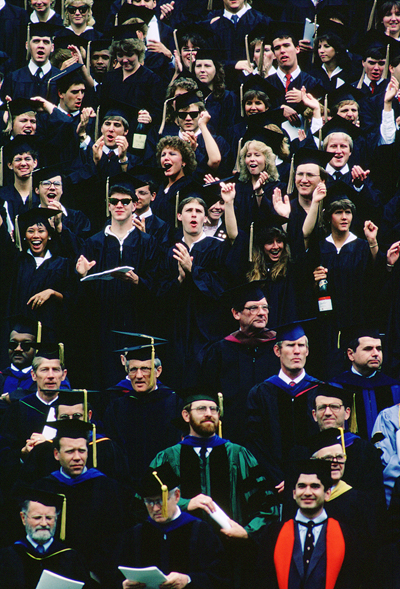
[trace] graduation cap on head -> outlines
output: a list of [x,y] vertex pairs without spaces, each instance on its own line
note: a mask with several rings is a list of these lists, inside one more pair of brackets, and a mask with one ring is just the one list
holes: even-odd
[[203,102],[203,99],[198,96],[197,90],[192,90],[175,96],[175,112],[178,112],[188,107],[192,104],[198,103],[199,102]]
[[343,428],[329,428],[319,432],[319,433],[314,436],[310,444],[310,448],[312,455],[324,448],[339,444],[341,444],[344,455],[346,455],[345,448],[342,442],[342,436]]
[[75,419],[68,419],[64,420],[60,420],[53,422],[48,422],[50,426],[57,430],[57,438],[61,438],[65,437],[73,439],[77,439],[82,438],[88,440],[89,434],[92,429],[92,425],[88,422]]
[[317,33],[317,38],[320,38],[326,35],[334,35],[338,37],[346,44],[348,43],[351,37],[351,33],[348,27],[341,23],[328,19],[323,19],[319,18],[318,23],[319,25]]
[[32,226],[38,224],[44,224],[49,231],[48,219],[56,215],[61,211],[40,207],[36,207],[16,216],[15,223],[15,237],[16,245],[22,252],[22,241],[21,236],[25,236],[27,229]]
[[242,97],[247,92],[251,90],[255,91],[262,92],[267,95],[271,102],[275,102],[280,97],[281,93],[278,89],[269,82],[267,78],[264,78],[257,74],[253,74],[246,77],[241,89]]
[[159,184],[163,181],[163,175],[159,169],[151,166],[145,166],[139,165],[129,170],[133,178],[135,185],[135,189],[145,186],[149,185],[150,183]]
[[176,39],[178,43],[177,51],[179,52],[183,45],[183,37],[192,38],[196,38],[200,41],[199,46],[204,47],[212,40],[214,36],[212,31],[203,25],[196,23],[189,23],[181,26],[174,31]]
[[313,163],[323,168],[325,168],[327,164],[332,159],[332,155],[322,151],[315,149],[311,148],[301,147],[296,153],[294,157],[294,167],[296,168],[300,165]]
[[20,97],[22,98],[17,98],[11,101],[6,102],[1,105],[0,110],[9,110],[12,117],[14,117],[28,112],[32,112],[36,113],[42,106],[42,102]]
[[84,64],[79,63],[75,63],[70,66],[56,75],[49,79],[47,83],[47,99],[49,95],[51,83],[55,82],[58,89],[61,80],[66,80],[70,79],[71,84],[76,81],[83,82],[81,83],[85,84],[85,82],[81,72],[80,71]]
[[242,309],[248,301],[259,301],[266,296],[262,289],[265,285],[264,279],[255,281],[244,283],[225,291],[222,298],[225,300],[228,306],[236,310]]
[[208,209],[218,202],[222,200],[221,193],[221,183],[236,183],[238,180],[238,175],[237,174],[230,176],[211,183],[201,185],[202,190],[201,192],[202,198],[206,204]]
[[145,23],[141,22],[137,22],[139,23],[122,24],[113,27],[108,33],[112,38],[113,41],[121,41],[129,39],[138,39],[137,35],[137,31],[142,31]]
[[304,325],[316,320],[316,317],[307,319],[296,321],[277,327],[276,331],[277,333],[276,338],[276,342],[289,341],[293,342],[306,335]]
[[30,317],[22,314],[18,314],[9,317],[8,319],[10,327],[10,332],[15,331],[18,333],[24,333],[32,335],[36,338],[37,332],[37,322]]
[[26,135],[18,134],[4,146],[4,153],[5,159],[10,163],[16,155],[18,155],[34,151],[37,152],[39,147],[39,138],[35,135]]
[[46,167],[39,168],[34,170],[32,174],[32,178],[33,188],[37,188],[41,182],[53,178],[60,175],[63,179],[63,172],[65,164],[56,164]]
[[220,62],[222,58],[221,55],[221,49],[217,48],[209,48],[205,47],[207,48],[202,48],[198,49],[196,53],[196,57],[195,61],[206,60],[210,60],[214,62]]
[[352,400],[352,396],[351,392],[339,384],[327,382],[320,382],[313,392],[313,397],[315,400],[317,396],[331,397],[332,398],[341,400],[346,408],[351,406]]
[[365,97],[362,91],[355,87],[347,83],[346,83],[328,93],[328,105],[330,109],[341,102],[346,100],[350,100],[356,102],[360,104]]
[[64,344],[61,342],[57,343],[52,336],[51,332],[51,328],[46,328],[46,335],[44,340],[42,342],[42,328],[40,328],[40,334],[38,328],[38,333],[37,342],[35,346],[36,350],[35,357],[45,358],[49,360],[59,360],[60,364],[64,365]]
[[113,176],[108,176],[106,180],[106,216],[109,217],[110,216],[109,205],[109,195],[110,189],[117,186],[122,187],[130,191],[130,195],[133,202],[137,202],[135,191],[135,180],[129,172],[122,172]]
[[55,51],[62,49],[66,49],[71,45],[75,46],[79,48],[82,47],[86,49],[89,41],[85,38],[81,36],[76,35],[76,34],[72,32],[67,35],[62,35],[55,37],[54,42],[54,47]]
[[34,37],[48,37],[52,39],[56,34],[56,33],[60,31],[65,30],[63,26],[55,24],[51,22],[39,22],[35,23],[29,23],[27,28],[28,32],[28,45],[30,40]]
[[352,202],[357,206],[357,202],[360,202],[360,198],[359,194],[352,186],[341,180],[337,180],[328,187],[326,196],[324,199],[324,207],[326,210],[328,206],[334,202],[339,200],[346,199]]
[[61,541],[65,540],[66,532],[66,496],[63,494],[56,494],[41,488],[40,483],[35,483],[32,485],[18,484],[15,490],[15,497],[21,508],[26,501],[36,502],[48,507],[55,507],[57,513],[61,513],[60,522],[60,531],[59,536]]
[[199,386],[188,387],[180,389],[175,392],[182,398],[185,406],[197,401],[205,400],[215,402],[217,405],[218,401],[218,396],[216,391],[210,391],[210,386],[205,386],[197,385]]
[[118,22],[120,25],[129,20],[133,18],[137,18],[142,20],[147,26],[151,20],[155,15],[154,11],[144,6],[140,6],[129,4],[126,1],[122,6],[118,12]]
[[164,339],[155,337],[145,334],[127,332],[115,331],[114,329],[114,333],[129,336],[136,339],[136,345],[123,348],[115,351],[126,355],[127,360],[134,359],[143,360],[141,361],[151,360],[151,373],[149,386],[153,388],[156,384],[155,373],[155,367],[154,363],[155,359],[155,346],[167,344],[169,342]]
[[168,515],[168,491],[174,489],[180,485],[180,479],[173,470],[170,463],[166,462],[156,468],[149,468],[142,480],[140,486],[140,493],[142,498],[159,497],[161,494],[162,500],[162,516],[167,519]]
[[90,42],[91,55],[92,54],[93,56],[93,53],[102,51],[109,50],[110,47],[112,43],[112,41],[110,38],[106,38],[102,37],[104,38],[97,39]]
[[120,117],[126,120],[130,124],[137,120],[138,113],[140,109],[137,105],[129,104],[113,98],[111,98],[102,103],[100,110],[100,119],[102,123],[106,117]]
[[[388,73],[388,68],[391,58],[398,53],[398,42],[394,39],[384,33],[383,31],[371,29],[359,41],[354,48],[354,51],[362,56],[363,60],[365,60],[370,56],[372,52],[378,51],[378,58],[382,60],[385,59],[385,66],[382,77],[387,79]],[[364,67],[362,75],[357,85],[357,88],[361,89],[366,73]]]
[[249,125],[247,130],[244,135],[242,139],[242,146],[244,146],[246,142],[251,141],[258,141],[263,143],[271,148],[274,154],[278,154],[280,150],[283,141],[286,135],[263,127],[258,127],[251,125]]
[[267,34],[265,38],[265,41],[272,45],[275,39],[286,38],[291,37],[295,45],[298,45],[298,42],[303,38],[304,26],[304,22],[284,22],[274,21],[269,24]]
[[[350,136],[354,142],[362,133],[361,129],[351,122],[344,118],[338,115],[336,115],[324,124],[321,130],[321,136],[323,140],[332,133],[344,133]],[[315,132],[314,136],[318,137],[320,132]]]

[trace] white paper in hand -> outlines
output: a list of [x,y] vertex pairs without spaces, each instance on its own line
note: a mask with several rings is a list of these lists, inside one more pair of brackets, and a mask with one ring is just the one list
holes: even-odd
[[84,582],[76,581],[56,574],[47,570],[43,570],[36,589],[80,589],[84,586]]
[[232,527],[229,521],[229,518],[225,512],[214,502],[215,508],[216,506],[216,511],[211,513],[210,514],[211,517],[220,525],[222,529],[229,529]]
[[159,585],[165,582],[167,578],[156,566],[141,568],[134,568],[119,566],[118,568],[126,578],[131,581],[135,581],[145,583],[148,589],[159,589]]

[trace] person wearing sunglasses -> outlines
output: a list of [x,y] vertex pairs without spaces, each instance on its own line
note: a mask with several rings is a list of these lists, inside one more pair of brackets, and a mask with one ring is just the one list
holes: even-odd
[[93,0],[65,0],[65,8],[64,25],[67,31],[71,31],[77,35],[83,35],[88,41],[92,41],[101,37],[101,34],[93,28],[95,21],[92,14]]

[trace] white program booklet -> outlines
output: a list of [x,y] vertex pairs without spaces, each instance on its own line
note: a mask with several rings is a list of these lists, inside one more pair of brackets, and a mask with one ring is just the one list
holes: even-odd
[[131,581],[135,581],[145,583],[148,589],[158,589],[160,584],[164,583],[168,578],[155,566],[148,567],[144,568],[134,568],[119,566],[118,568],[126,578]]
[[216,511],[212,513],[210,513],[210,516],[224,529],[229,529],[232,527],[229,521],[229,518],[225,512],[214,502],[214,504],[216,507]]
[[111,274],[118,273],[124,274],[130,271],[134,271],[134,268],[130,266],[125,266],[121,267],[118,267],[98,273],[88,275],[80,279],[81,281],[102,280],[113,280],[114,276]]
[[[303,39],[310,41],[310,45],[312,49],[313,48],[314,42],[314,22],[307,18],[305,20],[304,32],[303,35]],[[315,28],[318,29],[318,23]]]
[[56,574],[47,570],[43,570],[36,589],[80,589],[84,586],[84,582],[76,581]]

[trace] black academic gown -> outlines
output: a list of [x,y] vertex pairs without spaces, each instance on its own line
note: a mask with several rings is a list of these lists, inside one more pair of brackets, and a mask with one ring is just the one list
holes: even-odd
[[[47,89],[49,80],[60,73],[59,69],[51,65],[51,70],[40,78],[31,74],[28,65],[22,68],[13,72],[9,77],[4,80],[4,85],[2,89],[2,96],[10,95],[12,99],[23,98],[29,99],[35,96],[40,96],[47,99]],[[50,85],[50,93],[48,98],[51,102],[56,103],[58,98],[54,81]]]
[[313,396],[313,391],[319,382],[314,378],[306,374],[300,382],[292,387],[288,385],[276,375],[269,378],[251,389],[247,400],[248,428],[248,441],[246,445],[255,456],[263,470],[268,475],[270,483],[275,486],[284,480],[284,468],[289,452],[294,446],[305,442],[310,434],[318,429],[312,419],[310,410]]
[[167,576],[171,571],[189,575],[193,589],[224,589],[227,585],[227,571],[222,544],[209,524],[198,519],[187,513],[181,513],[178,518],[166,524],[157,524],[148,518],[144,523],[140,524],[129,530],[119,539],[117,548],[113,557],[113,582],[109,580],[107,586],[111,589],[118,589],[124,579],[121,573],[117,571],[117,566],[139,567],[156,566]]
[[0,190],[0,196],[7,204],[7,209],[9,217],[13,225],[15,226],[15,218],[16,216],[26,212],[31,208],[35,208],[39,206],[40,200],[37,194],[32,190],[32,196],[31,200],[28,196],[24,204],[20,194],[14,186],[13,184],[7,186],[3,186]]
[[[287,90],[300,89],[304,86],[308,92],[312,92],[315,87],[319,82],[318,80],[309,74],[303,71],[301,71],[299,75],[293,80],[291,82]],[[276,99],[273,105],[274,107],[278,107],[282,105],[282,104],[286,104],[297,110],[300,104],[292,103],[287,103],[285,100],[285,93],[286,95],[285,87],[280,79],[276,73],[268,77],[268,82],[274,86],[280,93],[280,94]]]
[[375,422],[379,412],[400,402],[400,382],[384,374],[378,372],[369,378],[356,374],[350,370],[336,377],[334,381],[351,390],[355,394],[356,418],[357,416],[358,434],[365,439],[370,439]]
[[25,538],[16,542],[11,546],[0,550],[0,589],[35,589],[43,570],[47,570],[56,574],[78,581],[84,582],[85,589],[93,586],[93,582],[90,577],[89,569],[79,553],[61,542],[54,540],[48,549],[44,554],[39,554],[30,542]]
[[139,394],[132,391],[110,403],[103,417],[106,434],[116,441],[120,447],[125,449],[128,458],[130,471],[134,484],[138,484],[145,473],[148,466],[155,455],[166,447],[173,445],[180,440],[181,434],[174,422],[179,418],[182,405],[181,399],[170,389],[160,383],[157,390],[143,394]]
[[4,7],[0,11],[0,50],[6,52],[13,61],[15,67],[22,67],[25,63],[26,53],[25,49],[26,33],[26,26],[28,22],[28,16],[26,11],[21,8],[10,3],[6,2]]
[[274,332],[267,332],[270,337],[269,341],[263,341],[255,340],[252,345],[248,340],[242,341],[238,334],[234,333],[215,343],[207,350],[202,363],[202,378],[206,386],[211,390],[217,390],[223,393],[224,412],[222,420],[223,428],[223,435],[234,443],[245,445],[247,434],[247,426],[244,417],[246,410],[246,403],[249,392],[255,385],[276,373],[279,363],[277,358],[273,351],[275,341]]

